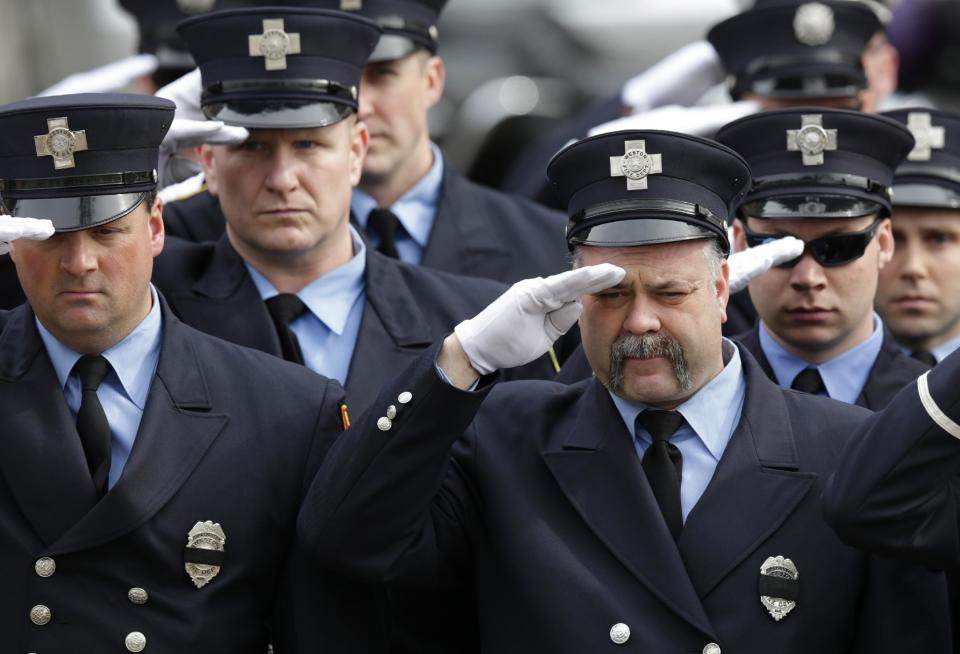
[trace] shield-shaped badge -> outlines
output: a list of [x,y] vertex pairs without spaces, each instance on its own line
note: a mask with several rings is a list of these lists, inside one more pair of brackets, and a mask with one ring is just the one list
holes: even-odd
[[798,571],[791,559],[780,556],[767,558],[761,566],[759,584],[760,600],[773,619],[779,622],[795,608],[799,590]]
[[219,524],[211,521],[196,522],[188,534],[187,544],[184,550],[184,562],[186,571],[192,581],[198,589],[210,582],[219,572],[224,560],[225,533]]

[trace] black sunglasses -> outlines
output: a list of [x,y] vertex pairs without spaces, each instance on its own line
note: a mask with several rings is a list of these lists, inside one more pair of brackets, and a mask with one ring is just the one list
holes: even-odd
[[[804,254],[809,252],[820,265],[826,267],[842,266],[862,257],[867,247],[872,240],[883,219],[879,218],[864,230],[859,232],[844,233],[827,236],[805,242]],[[748,247],[754,247],[781,238],[784,234],[763,234],[752,232],[744,226],[744,232]],[[795,266],[803,255],[775,266],[779,268],[791,268]]]

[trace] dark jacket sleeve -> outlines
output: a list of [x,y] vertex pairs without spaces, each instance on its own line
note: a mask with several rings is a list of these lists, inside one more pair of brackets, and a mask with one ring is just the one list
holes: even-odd
[[925,376],[901,390],[887,408],[868,419],[849,442],[838,469],[828,481],[823,498],[826,517],[842,539],[851,544],[887,554],[910,558],[934,567],[951,567],[960,563],[960,428],[960,387],[956,382],[960,367],[960,355],[953,354]]
[[[392,582],[425,589],[445,586],[458,577],[469,554],[469,534],[477,516],[477,498],[460,456],[452,456],[452,450],[469,451],[468,439],[460,440],[490,389],[490,378],[484,378],[479,391],[463,392],[440,379],[434,363],[440,347],[439,343],[426,351],[393,382],[386,385],[372,406],[331,448],[305,500],[298,523],[301,537],[324,564],[366,580]],[[386,418],[390,405],[397,409],[392,421]]]

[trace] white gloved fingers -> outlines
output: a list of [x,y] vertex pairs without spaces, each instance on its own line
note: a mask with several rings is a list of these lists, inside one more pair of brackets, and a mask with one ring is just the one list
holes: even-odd
[[0,216],[0,239],[7,242],[23,238],[33,240],[44,240],[52,236],[55,230],[51,221],[46,219],[39,219],[4,216]]
[[8,254],[9,250],[9,242],[19,239],[44,240],[52,236],[55,230],[51,221],[46,219],[23,218],[6,216],[0,216],[0,255]]
[[88,71],[73,74],[40,92],[37,97],[81,93],[96,93],[109,92],[126,87],[140,77],[151,74],[158,69],[158,60],[156,56],[151,54],[139,54],[122,59]]
[[805,246],[803,241],[791,236],[787,236],[732,254],[729,259],[730,275],[729,281],[730,293],[734,293],[745,288],[754,279],[774,266],[791,260],[802,255]]
[[543,293],[553,301],[555,306],[568,303],[583,295],[594,293],[616,285],[625,278],[626,270],[608,262],[595,265],[586,266],[548,277],[542,280]]
[[242,127],[227,125],[220,121],[196,120],[175,117],[162,143],[162,147],[171,151],[178,151],[186,147],[191,147],[203,144],[240,144],[250,136],[248,130]]
[[545,330],[548,336],[554,341],[567,332],[578,320],[582,312],[582,305],[578,302],[574,301],[566,304],[559,309],[551,312],[546,316]]
[[201,108],[202,80],[200,70],[196,69],[188,73],[159,89],[154,95],[173,101],[177,105],[176,114],[178,118],[201,121],[206,120]]

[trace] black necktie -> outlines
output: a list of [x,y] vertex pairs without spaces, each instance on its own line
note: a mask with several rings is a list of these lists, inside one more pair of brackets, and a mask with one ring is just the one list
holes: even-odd
[[801,391],[810,394],[816,394],[825,393],[825,386],[819,371],[815,368],[804,368],[794,379],[791,385],[792,389]]
[[370,213],[368,217],[368,227],[372,229],[379,237],[379,244],[376,248],[378,252],[393,258],[399,258],[396,246],[396,236],[398,229],[401,229],[399,220],[395,214],[388,209],[382,208],[375,208]]
[[107,418],[96,392],[98,387],[111,369],[109,362],[101,356],[82,356],[75,365],[73,370],[79,378],[82,392],[80,407],[77,416],[77,429],[95,488],[101,497],[106,494],[111,460],[111,433]]
[[931,366],[935,366],[937,362],[933,354],[927,350],[919,349],[911,352],[909,356]]
[[288,293],[281,293],[265,301],[276,328],[281,346],[283,359],[304,365],[303,355],[297,336],[290,327],[291,323],[306,312],[307,308],[300,298],[294,294]]
[[658,410],[645,410],[639,414],[636,420],[637,426],[649,432],[652,438],[652,443],[647,449],[642,460],[642,466],[659,505],[667,526],[674,538],[678,538],[682,527],[682,512],[680,494],[680,487],[682,476],[682,456],[677,447],[668,441],[685,420],[678,412]]

